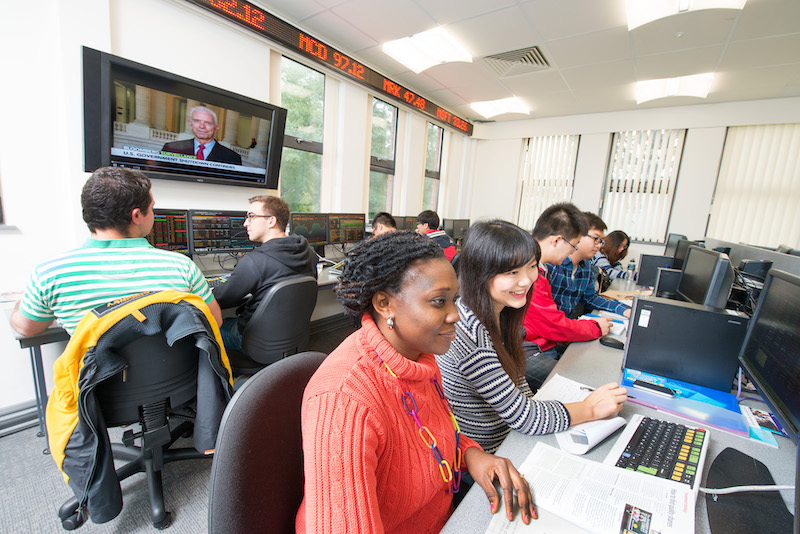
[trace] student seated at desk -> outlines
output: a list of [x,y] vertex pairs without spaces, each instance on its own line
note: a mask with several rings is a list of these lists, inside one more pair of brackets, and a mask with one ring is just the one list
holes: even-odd
[[560,265],[571,253],[578,251],[577,243],[587,234],[588,228],[585,216],[573,203],[559,203],[546,208],[538,219],[532,233],[541,250],[538,279],[534,282],[531,303],[524,318],[525,338],[524,349],[526,353],[526,377],[532,390],[538,390],[561,355],[556,347],[557,343],[593,340],[608,333],[611,325],[610,319],[603,317],[592,320],[580,320],[568,318],[563,311],[559,310],[553,299],[548,264]]
[[317,256],[304,236],[295,234],[287,235],[286,230],[290,215],[290,207],[286,201],[276,196],[260,195],[249,199],[250,204],[244,224],[249,239],[262,245],[245,255],[237,264],[228,280],[214,289],[214,295],[222,308],[237,307],[237,317],[225,319],[220,330],[226,349],[242,349],[242,333],[268,290],[281,280],[291,276],[306,275],[317,277]]
[[598,388],[582,402],[566,404],[556,401],[538,401],[532,399],[533,394],[525,378],[525,357],[522,346],[522,320],[530,303],[530,288],[538,276],[539,246],[531,235],[509,221],[476,222],[467,231],[461,253],[459,273],[461,296],[457,304],[460,319],[456,325],[456,338],[446,353],[437,357],[444,388],[462,432],[476,441],[488,452],[495,452],[511,429],[530,435],[564,431],[571,425],[602,418],[618,413],[626,399],[626,390],[613,382]]
[[551,274],[550,281],[553,299],[559,309],[568,317],[575,318],[596,309],[609,311],[626,317],[630,316],[631,310],[630,306],[615,300],[604,297],[597,293],[592,266],[590,261],[605,243],[603,235],[607,227],[600,217],[590,212],[584,212],[587,222],[588,230],[578,243],[576,250],[560,264],[548,264],[548,269]]
[[500,498],[492,483],[498,477],[504,493],[506,517],[512,518],[512,492],[517,491],[524,524],[535,514],[528,485],[509,460],[485,453],[474,441],[460,433],[440,384],[442,379],[433,354],[446,352],[455,335],[457,276],[437,243],[412,232],[395,232],[364,241],[347,253],[336,295],[349,314],[361,316],[361,327],[326,358],[305,389],[301,410],[305,482],[304,498],[297,515],[296,532],[337,533],[341,532],[438,533],[453,510],[453,493],[459,490],[462,471],[469,472],[486,493],[492,514],[500,508]]
[[207,303],[214,318],[221,324],[221,311],[197,265],[190,258],[178,253],[154,248],[145,238],[154,224],[153,200],[150,179],[140,171],[121,167],[104,167],[96,170],[83,186],[81,197],[82,215],[92,235],[83,247],[64,253],[37,266],[31,276],[22,298],[17,304],[11,318],[11,326],[24,336],[32,336],[45,331],[55,318],[71,336],[86,312],[111,301],[146,291],[176,290],[198,295]]
[[630,242],[629,237],[623,230],[616,230],[607,235],[605,239],[606,243],[595,255],[592,259],[592,264],[604,270],[611,280],[618,279],[626,279],[627,275],[625,270],[622,265],[622,260],[626,257]]

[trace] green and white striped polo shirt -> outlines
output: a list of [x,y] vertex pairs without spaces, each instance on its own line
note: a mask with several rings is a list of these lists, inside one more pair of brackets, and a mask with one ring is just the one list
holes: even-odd
[[104,240],[89,239],[83,247],[42,263],[33,271],[21,301],[20,310],[25,317],[38,321],[49,321],[56,318],[71,335],[82,318],[89,310],[115,299],[147,291],[157,291],[169,289],[197,294],[208,304],[214,297],[197,265],[189,258],[181,254],[154,248],[144,238]]

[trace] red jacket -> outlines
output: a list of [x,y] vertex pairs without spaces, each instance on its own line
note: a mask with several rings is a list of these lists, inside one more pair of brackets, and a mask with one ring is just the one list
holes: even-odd
[[594,320],[584,320],[570,319],[561,311],[557,307],[552,297],[551,286],[540,266],[539,276],[532,289],[533,295],[524,320],[524,325],[526,333],[526,340],[535,343],[543,350],[547,350],[555,346],[559,342],[583,341],[597,339],[602,333],[599,325]]

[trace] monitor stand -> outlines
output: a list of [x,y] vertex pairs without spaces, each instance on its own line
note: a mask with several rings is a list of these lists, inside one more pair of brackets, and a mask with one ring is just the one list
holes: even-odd
[[[712,534],[729,534],[763,532],[786,533],[792,532],[794,520],[778,490],[767,492],[746,492],[723,495],[706,494],[707,513]],[[775,485],[774,480],[766,466],[759,461],[733,448],[725,448],[714,460],[709,469],[705,485],[709,488],[722,488],[746,485]],[[797,491],[794,498],[797,507]]]

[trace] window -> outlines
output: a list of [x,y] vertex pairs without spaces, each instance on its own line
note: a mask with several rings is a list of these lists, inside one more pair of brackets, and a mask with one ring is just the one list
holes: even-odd
[[800,123],[777,125],[745,126],[728,128],[713,201],[707,235],[722,240],[772,247],[776,247],[782,244],[794,247],[800,240],[800,129]]
[[439,188],[441,173],[440,171],[441,167],[442,149],[444,129],[431,123],[427,123],[426,150],[425,171],[423,185],[423,191],[422,210],[437,210]]
[[579,141],[579,135],[562,135],[530,138],[526,141],[517,218],[517,223],[521,228],[532,229],[541,212],[551,205],[560,202],[571,201],[573,191],[575,170]]
[[622,229],[635,241],[663,243],[665,240],[686,130],[651,130],[619,132],[614,134],[605,183],[605,191],[600,215],[610,230]]
[[281,106],[288,110],[281,165],[280,196],[289,203],[292,211],[303,212],[320,212],[320,203],[324,101],[325,77],[320,73],[283,56],[281,64]]
[[373,97],[372,128],[371,132],[369,198],[368,215],[370,219],[379,212],[383,211],[392,212],[393,181],[395,170],[395,152],[396,138],[397,108],[378,99]]

